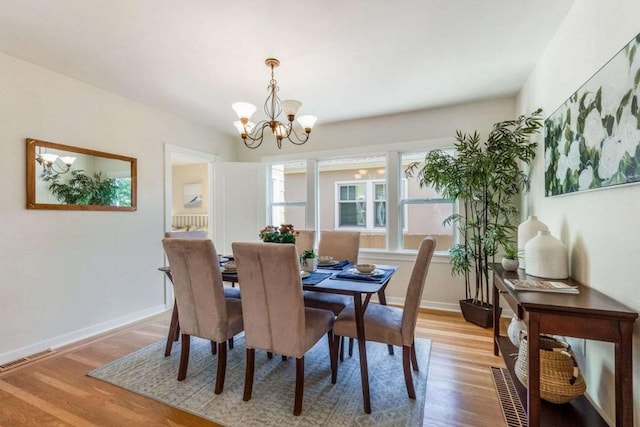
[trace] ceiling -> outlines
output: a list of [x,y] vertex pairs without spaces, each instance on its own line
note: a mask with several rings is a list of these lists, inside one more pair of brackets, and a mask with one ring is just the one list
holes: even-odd
[[248,101],[258,106],[254,121],[264,118],[261,108],[267,95],[266,89],[270,75],[263,59],[274,56],[282,62],[275,72],[281,99],[293,98],[304,102],[300,114],[317,114],[319,127],[324,123],[423,109],[494,97],[513,95],[519,90],[575,0],[246,0],[28,0],[0,0],[0,51],[105,90],[235,135],[232,121],[237,119],[230,105],[237,101]]

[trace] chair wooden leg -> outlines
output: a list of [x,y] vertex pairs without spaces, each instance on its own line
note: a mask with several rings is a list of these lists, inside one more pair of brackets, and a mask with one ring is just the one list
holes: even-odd
[[252,388],[254,376],[255,356],[255,349],[251,349],[247,348],[246,351],[246,358],[245,381],[243,399],[243,401],[247,401],[251,399],[252,392]]
[[173,343],[179,339],[179,326],[178,311],[177,306],[174,302],[174,307],[172,312],[172,316],[169,329],[165,350],[165,357],[169,356],[171,352]]
[[228,345],[229,349],[233,349],[234,347],[234,337],[232,337],[228,339]]
[[338,349],[340,340],[340,336],[334,336],[333,332],[334,331],[330,330],[327,335],[328,336],[330,357],[331,369],[332,375],[331,380],[332,384],[336,384],[337,380],[337,373],[338,365],[337,361],[338,357]]
[[226,340],[218,344],[219,350],[217,368],[216,380],[214,394],[220,394],[223,390],[226,371],[227,353],[227,345]]
[[394,350],[393,345],[388,344],[388,349],[389,355],[394,355]]
[[188,363],[189,359],[190,345],[190,335],[182,334],[181,351],[179,370],[177,379],[180,381],[184,380],[186,377]]
[[301,414],[303,395],[304,386],[304,356],[296,359],[296,379],[295,394],[294,409],[293,413],[295,417]]
[[211,351],[212,355],[216,355],[217,353],[217,343],[213,341],[210,342],[211,346]]
[[267,352],[267,355],[268,359],[272,359],[273,357],[273,353],[271,352]]
[[286,361],[288,358],[287,356],[283,355],[281,357],[282,361]]
[[411,354],[410,356],[411,350],[411,346],[403,346],[403,366],[405,382],[409,398],[416,399],[411,370],[410,362]]
[[415,346],[415,342],[413,342],[411,346],[411,360],[412,366],[414,371],[418,372],[419,370],[416,353]]
[[345,337],[340,337],[339,354],[340,352],[339,357],[340,361],[344,361],[344,353]]
[[348,353],[351,358],[353,354],[354,338],[349,338],[349,349]]

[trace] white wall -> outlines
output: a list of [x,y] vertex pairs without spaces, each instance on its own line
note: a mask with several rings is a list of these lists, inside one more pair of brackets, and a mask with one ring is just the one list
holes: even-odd
[[[548,225],[553,234],[567,245],[570,253],[571,275],[579,281],[601,291],[635,310],[640,312],[640,293],[638,289],[637,261],[640,257],[640,223],[637,218],[640,207],[640,185],[617,187],[550,198],[544,197],[543,143],[540,145],[533,168],[533,181],[528,203],[531,212]],[[597,0],[583,0],[575,3],[559,30],[519,95],[518,108],[519,112],[527,112],[540,105],[548,116],[639,32],[640,1],[634,0],[618,0],[610,3]],[[589,395],[604,411],[609,422],[615,419],[613,365],[613,345],[588,341],[581,362],[587,382]],[[636,324],[634,336],[634,366],[635,426],[640,425],[640,330]]]
[[[164,309],[163,276],[156,268],[165,261],[160,241],[164,228],[164,161],[163,146],[164,142],[222,155],[222,160],[233,160],[235,147],[213,130],[149,108],[0,53],[0,131],[3,153],[0,157],[0,168],[3,172],[0,211],[0,276],[2,280],[0,287],[0,363],[86,336]],[[138,158],[138,212],[99,212],[26,210],[25,156],[28,137]]]

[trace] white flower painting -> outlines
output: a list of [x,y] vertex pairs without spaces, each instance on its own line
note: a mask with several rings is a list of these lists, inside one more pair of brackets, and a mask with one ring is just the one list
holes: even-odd
[[640,181],[640,35],[638,34],[557,110],[545,122],[545,196],[550,196]]

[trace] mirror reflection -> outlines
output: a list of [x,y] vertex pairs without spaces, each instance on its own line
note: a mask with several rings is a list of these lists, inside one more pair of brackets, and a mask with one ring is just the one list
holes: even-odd
[[27,208],[34,209],[106,210],[120,210],[131,211],[136,210],[136,159],[118,155],[32,139],[27,139]]

